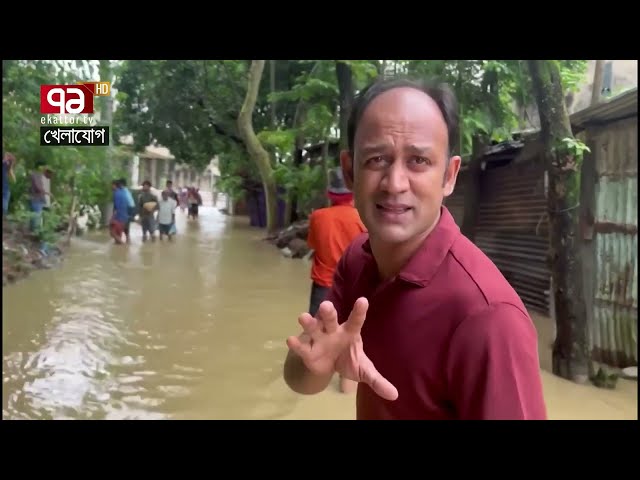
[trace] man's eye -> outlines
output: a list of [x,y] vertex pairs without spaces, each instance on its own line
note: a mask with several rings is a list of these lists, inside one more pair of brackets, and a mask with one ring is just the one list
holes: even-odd
[[387,159],[385,156],[379,155],[380,156],[375,156],[368,159],[366,163],[368,165],[371,167],[382,167],[387,163]]
[[422,157],[416,156],[411,159],[411,162],[417,165],[429,165],[430,163],[429,159]]

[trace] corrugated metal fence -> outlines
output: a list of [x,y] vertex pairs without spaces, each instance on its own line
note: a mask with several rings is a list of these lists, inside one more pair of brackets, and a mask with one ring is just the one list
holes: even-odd
[[593,248],[595,277],[593,285],[593,306],[590,319],[593,359],[617,367],[637,365],[637,275],[638,271],[637,254],[637,173],[638,161],[637,138],[637,117],[587,130],[587,136],[595,162],[597,181],[595,188],[595,208]]
[[545,183],[544,168],[531,162],[522,166],[512,163],[504,167],[486,170],[481,179],[478,217],[475,238],[475,242],[491,259],[518,293],[527,307],[548,314],[549,310],[547,291],[549,287],[550,274],[547,262],[548,240],[548,224],[546,212]]
[[[636,90],[620,96],[617,100],[589,108],[572,116],[572,125],[580,137],[590,145],[592,151],[585,159],[582,175],[581,223],[585,294],[593,360],[621,368],[637,365],[637,288],[638,263],[637,258],[637,173],[638,167],[637,94]],[[482,161],[487,167],[480,176],[474,241],[492,260],[518,293],[528,308],[549,315],[550,270],[547,258],[549,229],[547,214],[545,169],[536,157],[534,143],[528,143],[519,151],[493,147],[494,153],[488,152]],[[461,227],[464,215],[465,178],[445,202]]]

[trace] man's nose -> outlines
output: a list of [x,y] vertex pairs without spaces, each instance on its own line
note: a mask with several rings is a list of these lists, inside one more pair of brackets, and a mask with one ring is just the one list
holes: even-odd
[[383,179],[382,186],[385,191],[392,194],[402,193],[409,189],[409,181],[406,169],[404,163],[398,159],[389,166]]

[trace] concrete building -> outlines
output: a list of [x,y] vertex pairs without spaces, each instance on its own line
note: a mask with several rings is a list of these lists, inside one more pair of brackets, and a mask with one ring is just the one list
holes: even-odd
[[[166,147],[149,145],[141,152],[134,154],[128,163],[128,168],[130,172],[130,185],[140,186],[144,180],[149,180],[155,188],[162,188],[168,179],[171,179],[176,187],[189,186],[195,186],[204,192],[214,192],[216,183],[220,176],[217,157],[212,158],[208,166],[200,172],[191,166],[181,163]],[[130,137],[125,137],[120,143],[131,145],[132,141]]]

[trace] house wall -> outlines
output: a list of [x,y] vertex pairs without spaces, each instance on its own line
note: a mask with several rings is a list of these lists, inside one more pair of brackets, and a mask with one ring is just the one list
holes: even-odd
[[547,259],[548,245],[548,222],[545,189],[545,170],[539,163],[531,162],[523,164],[512,162],[505,166],[486,170],[481,174],[477,222],[475,232],[475,244],[493,261],[517,292],[527,307],[547,315],[550,313],[547,292],[550,280],[550,271]]
[[591,205],[588,228],[584,233],[586,247],[584,251],[586,270],[587,312],[594,360],[623,368],[629,366],[637,365],[637,249],[637,171],[638,167],[637,130],[637,116],[602,126],[588,128],[582,136],[592,152],[586,159],[594,166],[595,187],[584,193],[580,203]]
[[[620,115],[621,119],[613,121],[585,122],[586,129],[577,135],[592,149],[585,157],[581,173],[580,228],[580,249],[582,257],[585,300],[593,360],[620,368],[637,365],[637,214],[638,131],[637,116]],[[487,161],[488,168],[481,173],[477,220],[474,241],[492,260],[518,293],[528,308],[546,314],[551,314],[548,293],[551,274],[547,256],[549,231],[546,200],[547,180],[539,155],[520,155],[503,166],[493,167],[494,163]],[[446,200],[459,226],[464,215],[464,191],[460,190]]]

